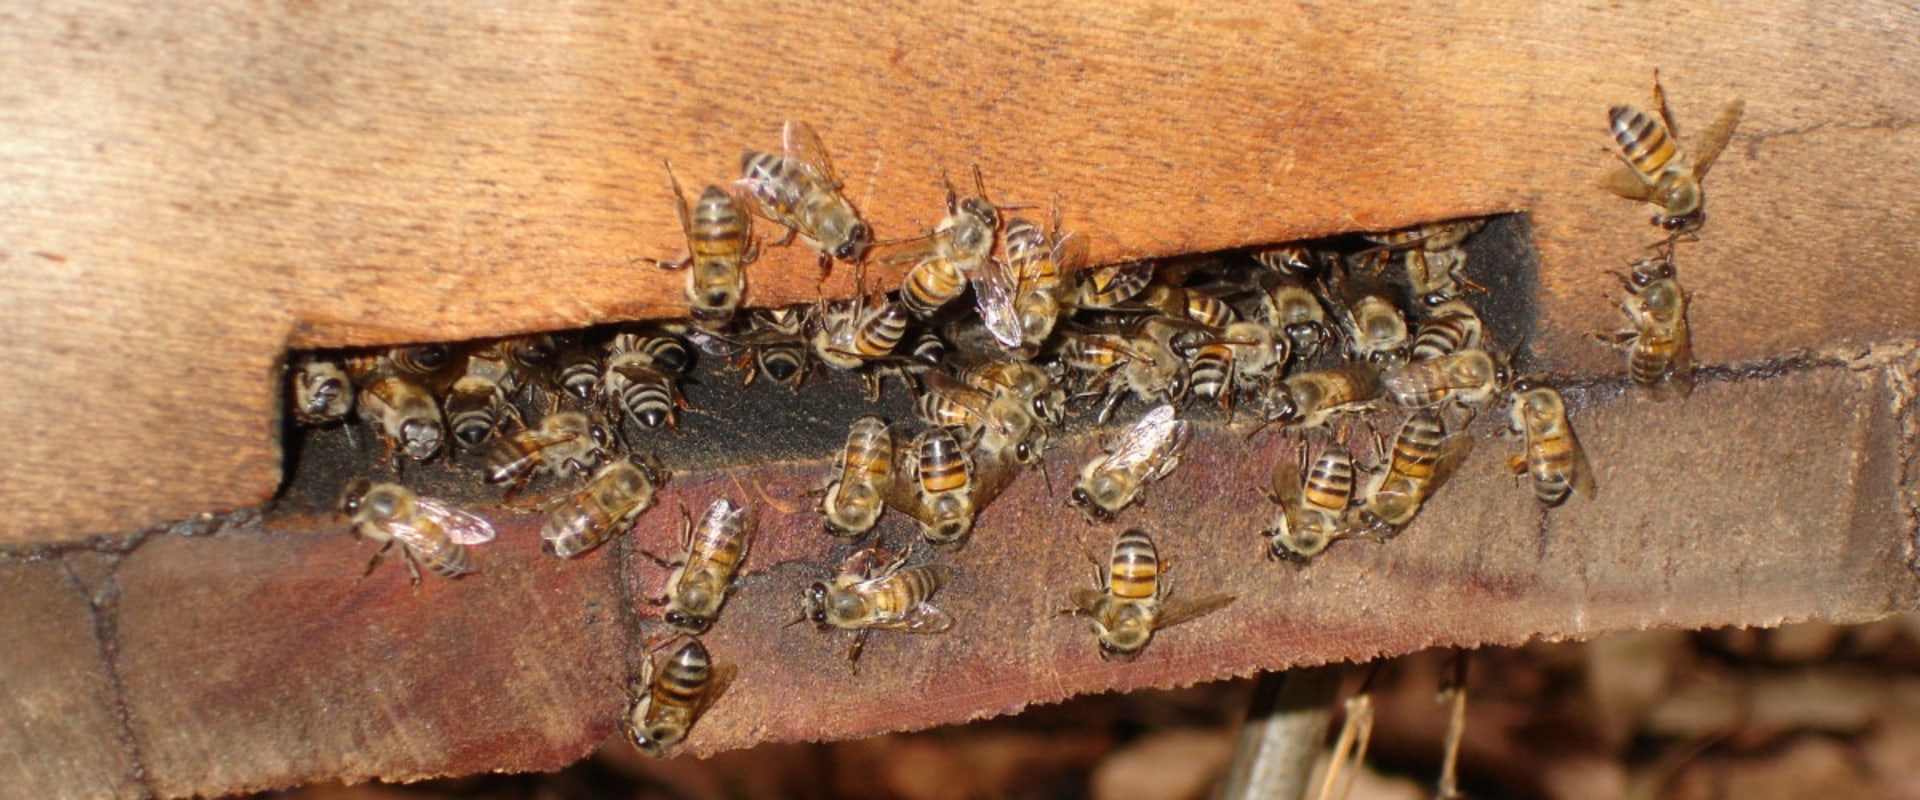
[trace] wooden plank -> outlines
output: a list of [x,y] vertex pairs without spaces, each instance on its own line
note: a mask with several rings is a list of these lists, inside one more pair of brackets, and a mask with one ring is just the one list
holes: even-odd
[[[1,459],[5,542],[46,542],[124,531],[259,502],[277,485],[276,366],[284,348],[469,337],[674,313],[677,279],[634,264],[680,250],[659,162],[670,157],[689,182],[727,178],[742,148],[772,148],[781,119],[808,118],[826,135],[851,194],[884,236],[908,234],[938,214],[940,172],[980,164],[998,197],[1058,203],[1103,259],[1187,252],[1502,210],[1533,210],[1540,237],[1544,333],[1531,344],[1552,364],[1582,371],[1619,367],[1578,337],[1614,322],[1603,272],[1651,237],[1640,208],[1604,195],[1603,108],[1644,99],[1653,67],[1662,68],[1685,135],[1730,96],[1748,99],[1748,118],[1710,181],[1714,222],[1682,268],[1701,293],[1694,324],[1703,358],[1716,361],[1915,333],[1914,223],[1916,86],[1907,67],[1920,26],[1910,5],[1860,1],[1813,18],[1801,6],[1673,4],[1606,10],[1509,2],[1445,9],[1392,3],[1239,9],[1157,1],[1054,10],[1007,2],[960,5],[636,6],[591,3],[528,11],[445,2],[277,7],[237,0],[185,9],[94,0],[6,11],[0,53],[13,87],[0,104],[0,271],[2,409],[27,429]],[[804,254],[788,250],[754,270],[754,302],[812,300],[817,276]],[[845,269],[825,289],[846,292]]]
[[[1111,525],[1089,526],[1063,499],[1076,466],[1098,446],[1090,435],[1057,441],[1043,475],[1026,472],[983,515],[966,549],[934,555],[957,573],[937,602],[959,621],[946,636],[875,635],[855,676],[846,667],[847,635],[791,626],[802,588],[847,549],[822,534],[815,514],[758,500],[762,522],[745,579],[704,643],[740,676],[690,739],[686,752],[702,755],[761,742],[843,738],[985,718],[1090,692],[1172,687],[1287,667],[1398,654],[1424,648],[1583,638],[1646,628],[1776,624],[1812,618],[1855,623],[1915,607],[1920,580],[1911,570],[1913,527],[1895,465],[1912,454],[1911,351],[1876,362],[1806,366],[1760,377],[1709,376],[1687,404],[1654,404],[1607,383],[1569,391],[1600,482],[1600,494],[1547,513],[1505,470],[1518,444],[1489,437],[1408,531],[1392,541],[1339,543],[1308,567],[1260,558],[1270,508],[1257,494],[1271,460],[1291,454],[1291,439],[1206,427],[1180,469]],[[397,564],[360,578],[370,545],[353,541],[336,518],[289,517],[204,538],[158,537],[119,561],[111,574],[120,601],[107,618],[141,770],[160,795],[255,790],[325,777],[407,779],[490,770],[548,769],[589,752],[615,731],[623,708],[617,684],[647,641],[664,635],[652,598],[666,575],[635,551],[672,552],[681,504],[697,509],[716,496],[791,498],[822,483],[830,464],[817,458],[677,476],[628,540],[576,562],[538,554],[532,518],[501,517],[502,539],[484,549],[480,575],[411,587]],[[1084,622],[1059,616],[1071,589],[1091,581],[1081,547],[1098,550],[1127,525],[1151,530],[1174,563],[1175,596],[1226,590],[1239,599],[1221,613],[1161,633],[1137,662],[1100,662]],[[0,750],[51,762],[58,741],[116,739],[95,717],[79,715],[0,741]],[[108,793],[124,770],[105,759],[86,773],[59,775],[73,794]],[[74,658],[35,650],[0,661],[7,670]],[[911,535],[895,514],[882,523],[893,543]],[[38,565],[0,565],[0,579]],[[21,728],[0,719],[0,737]]]

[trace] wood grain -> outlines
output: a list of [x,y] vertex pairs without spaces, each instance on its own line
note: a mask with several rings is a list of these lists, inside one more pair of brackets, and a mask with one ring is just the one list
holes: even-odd
[[[1094,692],[1177,686],[1283,668],[1457,646],[1584,638],[1650,628],[1864,621],[1916,607],[1920,589],[1894,465],[1913,451],[1913,413],[1895,387],[1913,376],[1912,353],[1897,368],[1832,364],[1769,376],[1709,379],[1686,404],[1656,404],[1604,385],[1570,393],[1601,491],[1548,513],[1505,470],[1516,445],[1489,437],[1404,535],[1387,542],[1340,542],[1308,567],[1264,561],[1258,534],[1272,513],[1255,489],[1294,442],[1206,426],[1177,472],[1111,525],[1089,526],[1065,501],[1069,473],[1098,446],[1088,435],[1055,442],[1043,476],[1025,472],[983,515],[966,549],[928,554],[956,571],[935,601],[958,621],[947,635],[875,634],[856,676],[846,667],[847,634],[790,626],[803,588],[844,551],[809,511],[761,505],[759,533],[738,591],[704,641],[716,658],[739,667],[734,685],[695,730],[685,752],[702,755],[762,742],[846,738],[978,719]],[[535,517],[499,516],[501,539],[481,550],[479,575],[412,586],[397,563],[360,577],[372,544],[353,540],[335,518],[282,517],[204,537],[159,536],[120,559],[73,553],[54,562],[0,564],[12,611],[46,610],[48,625],[0,625],[0,681],[13,701],[0,706],[0,751],[12,754],[36,796],[169,796],[259,790],[323,778],[404,780],[481,771],[553,769],[587,754],[618,729],[622,680],[665,630],[651,604],[667,575],[638,551],[673,552],[681,503],[698,509],[714,497],[791,497],[824,481],[829,462],[813,459],[678,476],[627,540],[565,563],[538,552]],[[1230,591],[1238,600],[1218,613],[1160,633],[1137,662],[1101,662],[1084,621],[1060,616],[1070,590],[1090,582],[1084,555],[1130,525],[1151,531],[1174,564],[1175,596]],[[896,514],[881,523],[896,544],[912,533]],[[93,576],[66,591],[59,565]],[[115,597],[89,614],[86,598]],[[57,696],[59,715],[34,701]]]
[[[217,2],[188,8],[95,1],[0,11],[0,59],[13,87],[0,98],[0,319],[0,405],[22,432],[1,459],[6,542],[46,542],[119,532],[264,500],[277,483],[277,367],[285,348],[452,339],[676,313],[676,280],[635,262],[679,252],[661,161],[670,158],[689,182],[727,179],[744,148],[774,148],[782,119],[807,118],[827,137],[851,195],[884,236],[907,235],[939,214],[939,175],[979,164],[998,198],[1057,204],[1103,259],[1190,252],[1496,211],[1533,211],[1542,261],[1543,333],[1531,346],[1567,370],[1617,370],[1616,362],[1578,337],[1613,322],[1603,273],[1653,237],[1643,210],[1595,188],[1610,163],[1601,119],[1608,104],[1644,101],[1653,68],[1660,67],[1685,136],[1731,96],[1748,100],[1748,117],[1709,182],[1713,223],[1681,269],[1700,292],[1694,323],[1701,357],[1714,362],[1915,333],[1916,181],[1915,9],[1887,1],[1821,7],[1674,3],[1615,8],[1502,2],[1444,9],[1395,3],[1219,8],[1173,1],[1039,9],[1029,4],[802,4],[772,13],[758,4],[576,4],[535,10],[451,3]],[[813,300],[817,275],[805,254],[787,250],[753,270],[754,303]],[[847,291],[845,269],[825,289]]]

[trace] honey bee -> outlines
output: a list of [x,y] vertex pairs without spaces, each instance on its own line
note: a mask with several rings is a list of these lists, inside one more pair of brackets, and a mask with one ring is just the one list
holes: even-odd
[[1331,348],[1339,340],[1328,320],[1325,307],[1300,276],[1286,271],[1276,270],[1259,274],[1261,313],[1268,325],[1285,333],[1289,339],[1294,352],[1304,359],[1310,359]]
[[294,421],[304,425],[320,425],[344,419],[352,409],[354,400],[354,386],[344,367],[339,361],[309,355],[294,359],[289,370]]
[[656,489],[669,478],[667,472],[641,457],[629,455],[606,464],[578,491],[561,499],[553,508],[541,532],[545,549],[562,558],[572,558],[591,551],[622,531],[653,503]]
[[1395,535],[1411,522],[1422,506],[1453,474],[1471,451],[1474,439],[1463,430],[1450,430],[1438,406],[1416,410],[1400,428],[1391,448],[1388,463],[1369,483],[1360,517],[1376,533]]
[[1091,622],[1103,660],[1131,661],[1139,656],[1158,629],[1169,628],[1223,608],[1235,599],[1233,595],[1213,594],[1192,601],[1170,601],[1170,581],[1161,578],[1167,564],[1160,558],[1152,538],[1142,530],[1129,529],[1118,536],[1105,571],[1096,570],[1096,587],[1076,589],[1071,595],[1072,613],[1084,614]]
[[1657,400],[1690,395],[1692,387],[1692,365],[1690,331],[1686,316],[1689,296],[1675,279],[1670,255],[1639,261],[1625,281],[1629,293],[1621,307],[1632,328],[1612,333],[1596,332],[1593,337],[1605,343],[1628,350],[1629,375],[1638,384],[1649,387]]
[[1135,501],[1145,484],[1161,479],[1177,467],[1191,433],[1189,422],[1175,419],[1172,405],[1161,405],[1148,412],[1110,450],[1091,460],[1081,470],[1078,482],[1071,495],[1071,503],[1079,509],[1089,522],[1109,522],[1116,513]]
[[615,336],[608,348],[609,356],[601,380],[600,396],[643,426],[656,429],[664,425],[677,428],[676,409],[687,407],[678,387],[677,374],[691,359],[684,344],[674,336],[643,336],[631,333],[622,333]]
[[713,502],[698,524],[682,521],[683,553],[667,582],[664,621],[675,630],[691,635],[703,634],[709,628],[732,590],[734,579],[749,551],[756,521],[748,509],[721,497]]
[[1518,473],[1530,475],[1536,497],[1547,506],[1558,506],[1575,491],[1591,499],[1596,491],[1590,465],[1567,416],[1564,400],[1556,390],[1523,378],[1514,385],[1510,410],[1510,424],[1513,431],[1524,434],[1525,455],[1512,457],[1509,465]]
[[752,218],[728,192],[717,186],[709,185],[700,194],[690,210],[670,163],[666,166],[679,220],[688,245],[689,255],[680,262],[659,264],[667,269],[688,269],[685,292],[690,314],[696,325],[710,329],[721,327],[734,316],[745,292],[744,267],[758,258],[758,245],[752,234]]
[[886,497],[887,504],[920,522],[922,537],[930,543],[943,545],[963,542],[972,529],[974,516],[1002,490],[1011,476],[1006,453],[982,450],[978,459],[970,455],[946,427],[934,426],[922,432],[908,449],[897,454],[896,479],[889,485]]
[[1326,369],[1295,374],[1274,385],[1265,397],[1265,416],[1267,423],[1300,428],[1316,428],[1324,425],[1334,413],[1357,410],[1382,396],[1383,388],[1379,371],[1371,364],[1363,362],[1349,362]]
[[868,635],[874,629],[897,630],[920,634],[941,634],[952,627],[953,618],[930,602],[934,594],[952,578],[951,568],[936,563],[904,567],[910,553],[875,570],[881,556],[872,548],[858,551],[844,561],[832,582],[814,581],[804,593],[801,617],[794,621],[812,620],[820,630],[839,628],[858,632],[847,657],[855,673]]
[[1323,552],[1333,541],[1353,535],[1357,530],[1345,518],[1355,483],[1352,458],[1342,446],[1328,447],[1316,460],[1303,478],[1298,464],[1286,458],[1276,463],[1268,499],[1279,507],[1273,527],[1262,533],[1269,541],[1268,558],[1305,562]]
[[884,508],[885,495],[893,481],[894,440],[892,432],[885,420],[876,415],[868,414],[857,418],[851,426],[846,444],[840,454],[835,477],[824,489],[820,506],[828,533],[851,537],[863,534],[872,529]]
[[363,385],[358,400],[358,413],[373,423],[390,453],[397,451],[416,461],[424,461],[439,451],[445,434],[444,424],[438,405],[428,390],[412,380],[397,374],[379,374]]
[[[1001,223],[1000,211],[986,197],[978,166],[973,171],[976,195],[961,198],[949,182],[946,197],[948,213],[933,234],[886,248],[875,249],[873,260],[884,265],[911,264],[900,291],[900,303],[917,317],[926,317],[963,293],[968,285],[999,278],[987,273],[998,268],[989,262]],[[983,287],[975,296],[982,304],[993,302],[992,291],[998,289],[1005,297],[1005,289],[998,287]],[[981,313],[986,320],[1005,313],[1004,308],[982,308]]]
[[1076,308],[1097,309],[1112,309],[1135,298],[1147,290],[1152,283],[1157,265],[1152,261],[1138,260],[1103,266],[1078,272],[1080,278],[1071,302]]
[[1691,157],[1679,148],[1657,72],[1653,91],[1659,118],[1631,106],[1615,106],[1609,109],[1609,127],[1623,166],[1607,176],[1605,187],[1622,198],[1644,201],[1654,209],[1653,222],[1669,231],[1682,232],[1696,230],[1705,222],[1703,181],[1730,138],[1744,111],[1744,101],[1736,99],[1725,106]]
[[739,338],[746,345],[747,353],[735,366],[745,370],[744,384],[749,385],[762,373],[796,391],[806,378],[810,367],[809,352],[805,330],[810,318],[806,306],[790,306],[778,309],[755,309],[749,313],[747,329]]
[[592,349],[577,341],[569,341],[559,347],[553,358],[553,380],[558,389],[582,408],[592,407],[598,400],[603,373],[602,359]]
[[348,485],[342,497],[341,508],[361,537],[383,543],[366,568],[369,574],[380,558],[395,542],[399,542],[413,583],[420,583],[419,564],[441,577],[454,578],[476,571],[469,547],[490,542],[496,535],[493,526],[484,519],[431,498],[422,497],[395,483],[373,483],[365,479],[356,479]]
[[[1087,260],[1088,240],[1072,232],[1060,232],[1057,216],[1052,233],[1043,232],[1038,225],[1021,218],[1009,222],[1003,245],[1012,286],[1011,320],[1001,324],[994,337],[1003,345],[1021,352],[1030,352],[1044,344],[1051,336],[1062,310],[1062,298],[1065,293],[1065,276],[1076,270]],[[991,331],[999,320],[986,320]]]
[[514,385],[511,363],[507,352],[499,346],[487,346],[470,353],[466,361],[464,373],[453,382],[443,402],[443,413],[455,440],[466,448],[478,448],[492,438],[496,430],[507,421],[521,422],[518,412],[508,400],[507,394]]
[[596,470],[607,457],[612,441],[607,430],[581,412],[563,411],[548,414],[536,428],[522,430],[500,439],[485,456],[482,464],[489,483],[514,482],[518,485],[540,472],[550,472],[564,479],[583,476]]
[[1464,301],[1455,299],[1447,301],[1433,308],[1429,315],[1421,324],[1411,346],[1411,356],[1414,361],[1425,361],[1449,354],[1480,347],[1483,337],[1483,323],[1477,312]]
[[1415,361],[1387,368],[1380,373],[1380,381],[1388,398],[1399,406],[1412,408],[1437,405],[1450,402],[1461,405],[1478,406],[1488,403],[1508,382],[1508,371],[1504,361],[1477,347],[1425,360]]
[[735,182],[756,213],[789,229],[790,233],[810,241],[820,254],[823,271],[835,259],[851,263],[860,262],[872,242],[871,230],[841,193],[842,185],[816,132],[804,122],[788,120],[783,129],[783,155],[751,151],[742,154],[742,178]]
[[732,665],[715,663],[699,640],[690,638],[659,667],[650,658],[644,662],[642,674],[628,688],[629,700],[625,729],[628,740],[643,754],[654,758],[662,757],[685,739],[692,727],[725,691],[736,672]]
[[1010,453],[1020,464],[1031,465],[1039,459],[1032,445],[1032,439],[1042,433],[1028,410],[1029,406],[1011,393],[980,389],[944,372],[934,371],[923,376],[924,390],[916,402],[916,414],[930,425],[953,427],[963,431],[965,443],[988,453]]
[[1268,270],[1302,280],[1310,278],[1319,271],[1321,259],[1315,251],[1300,246],[1282,246],[1257,249],[1250,254],[1256,263]]
[[442,377],[457,363],[456,355],[450,346],[439,344],[391,348],[386,355],[386,363],[390,364],[397,373],[410,376],[424,385],[436,388],[445,381]]
[[1470,218],[1425,224],[1383,233],[1363,234],[1363,238],[1391,249],[1411,249],[1429,252],[1445,252],[1459,249],[1467,238],[1485,228],[1487,220],[1483,218]]
[[1066,399],[1065,390],[1055,382],[1050,372],[1028,361],[982,355],[973,360],[964,362],[960,365],[962,379],[976,388],[998,393],[1007,393],[1027,404],[1029,412],[1033,419],[1055,427],[1063,423]]
[[1216,339],[1209,339],[1191,346],[1187,351],[1191,393],[1195,398],[1217,401],[1222,411],[1231,415],[1234,382],[1236,375],[1234,349],[1226,342]]
[[825,364],[840,369],[857,369],[868,361],[884,358],[892,354],[904,337],[907,330],[909,315],[899,303],[883,298],[877,301],[863,296],[851,300],[823,303],[815,317],[810,341],[813,353]]
[[1383,295],[1367,294],[1358,297],[1342,316],[1342,322],[1349,334],[1348,341],[1349,352],[1354,359],[1384,365],[1405,361],[1409,333],[1405,317],[1394,303]]

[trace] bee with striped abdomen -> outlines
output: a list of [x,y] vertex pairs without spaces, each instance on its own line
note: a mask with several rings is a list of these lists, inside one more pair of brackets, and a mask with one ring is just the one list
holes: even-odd
[[850,428],[846,443],[840,453],[835,477],[822,492],[820,506],[828,533],[839,536],[857,536],[872,529],[884,509],[885,498],[894,480],[894,464],[895,450],[893,433],[884,419],[876,415],[868,414],[855,419]]
[[398,452],[415,461],[424,461],[439,451],[445,436],[445,429],[439,406],[425,387],[389,366],[365,378],[356,378],[354,382],[362,387],[358,395],[357,413],[374,425],[389,453]]
[[910,316],[904,307],[891,299],[862,296],[849,300],[822,303],[812,320],[810,342],[813,354],[828,366],[848,370],[857,369],[867,362],[891,356],[906,334]]
[[1214,594],[1189,601],[1169,600],[1170,582],[1163,577],[1167,563],[1159,557],[1154,541],[1143,531],[1131,528],[1118,536],[1104,571],[1096,563],[1096,587],[1076,589],[1070,596],[1074,606],[1069,612],[1087,616],[1091,622],[1103,660],[1133,661],[1144,650],[1156,630],[1172,627],[1225,607],[1235,599],[1234,595]]
[[1480,347],[1483,337],[1483,323],[1477,312],[1464,301],[1455,299],[1434,306],[1420,325],[1411,347],[1412,361],[1426,361],[1457,352]]
[[1556,390],[1523,378],[1514,385],[1510,410],[1510,428],[1524,436],[1524,454],[1510,458],[1510,464],[1516,473],[1529,475],[1537,499],[1549,506],[1558,506],[1575,492],[1591,499],[1595,493],[1592,470],[1568,417],[1564,400]]
[[1189,422],[1176,419],[1172,405],[1161,405],[1150,411],[1134,424],[1110,450],[1091,460],[1082,468],[1078,482],[1071,495],[1071,503],[1080,510],[1089,522],[1105,522],[1138,498],[1144,485],[1165,477],[1177,467],[1191,432]]
[[462,374],[454,380],[443,399],[442,408],[445,420],[456,442],[469,449],[477,448],[487,443],[501,426],[509,421],[524,426],[518,411],[508,400],[508,393],[517,386],[508,352],[499,342],[492,342],[468,353]]
[[657,667],[650,656],[644,663],[642,673],[628,688],[629,706],[624,727],[628,739],[640,752],[651,757],[663,757],[686,738],[692,727],[725,691],[735,673],[731,665],[715,663],[700,640],[688,638],[686,643]]
[[1349,362],[1326,369],[1292,375],[1273,385],[1264,398],[1266,423],[1296,428],[1316,428],[1322,426],[1336,413],[1360,410],[1381,396],[1383,389],[1379,372],[1374,365],[1364,362]]
[[867,638],[873,630],[895,630],[920,634],[942,634],[953,626],[952,618],[929,601],[952,578],[951,568],[936,563],[905,567],[910,551],[897,560],[881,565],[879,551],[870,548],[856,552],[840,565],[839,573],[830,581],[814,581],[804,593],[801,616],[794,621],[811,620],[822,631],[834,628],[856,631],[856,638],[846,655],[855,673]]
[[564,558],[572,558],[591,551],[626,529],[638,516],[652,506],[657,488],[668,479],[668,473],[641,456],[630,455],[607,463],[578,491],[562,498],[555,504],[541,532],[545,548],[554,555]]
[[1371,480],[1365,494],[1358,518],[1374,532],[1384,535],[1396,535],[1412,521],[1424,504],[1454,473],[1473,448],[1474,438],[1464,430],[1450,428],[1439,407],[1417,409],[1402,425],[1394,440],[1386,463]]
[[783,126],[783,151],[781,155],[752,151],[742,154],[742,177],[736,184],[755,212],[810,242],[820,254],[823,271],[834,258],[851,264],[861,261],[872,242],[871,230],[841,192],[842,184],[817,133],[804,122],[790,120]]
[[358,536],[383,543],[367,566],[369,574],[380,557],[396,542],[400,544],[412,581],[419,583],[419,564],[441,577],[454,578],[476,571],[469,547],[489,542],[495,538],[495,530],[485,519],[449,506],[441,501],[420,496],[400,485],[357,479],[349,484],[342,496],[341,510],[354,524]]
[[923,539],[934,544],[952,544],[962,542],[971,531],[975,515],[1000,492],[1012,476],[1007,454],[982,451],[977,459],[967,451],[946,427],[932,425],[915,438],[911,446],[897,453],[896,476],[885,496],[888,505],[918,521]]
[[1655,399],[1690,396],[1693,380],[1690,330],[1686,315],[1690,297],[1674,277],[1670,253],[1637,262],[1624,280],[1628,293],[1621,307],[1632,327],[1612,333],[1596,332],[1593,337],[1604,343],[1628,350],[1628,374],[1637,383],[1650,389]]
[[759,247],[752,234],[752,218],[734,197],[720,186],[706,186],[690,208],[669,162],[666,166],[678,216],[689,251],[688,257],[678,262],[659,262],[664,269],[688,269],[685,290],[690,316],[697,326],[716,330],[732,319],[745,293],[745,267],[758,258]]
[[1472,348],[1433,358],[1393,366],[1381,371],[1380,381],[1387,397],[1401,407],[1422,407],[1451,403],[1468,406],[1483,406],[1509,383],[1508,369],[1503,360],[1479,348]]
[[669,427],[677,429],[677,409],[687,407],[678,385],[679,372],[691,361],[691,355],[679,337],[662,334],[619,333],[608,344],[608,357],[599,388],[601,400],[647,428]]
[[538,473],[549,472],[563,479],[585,476],[598,469],[608,456],[613,441],[607,429],[580,412],[560,411],[549,414],[534,428],[518,431],[499,440],[485,455],[483,462],[487,483],[514,482],[516,488]]
[[1310,470],[1303,476],[1297,463],[1289,458],[1276,463],[1267,498],[1278,507],[1273,526],[1262,533],[1268,540],[1268,558],[1305,562],[1321,553],[1333,542],[1355,534],[1357,530],[1349,521],[1346,514],[1356,484],[1351,457],[1343,446],[1331,445],[1314,460]]
[[682,534],[683,550],[679,560],[672,564],[673,571],[667,582],[663,620],[675,630],[691,635],[703,634],[709,628],[733,589],[733,582],[750,550],[756,521],[749,509],[722,498],[714,501],[697,524],[683,520]]
[[1728,104],[1698,143],[1691,157],[1678,146],[1665,98],[1656,72],[1654,90],[1658,118],[1632,106],[1615,106],[1609,109],[1609,128],[1623,166],[1607,176],[1605,187],[1623,198],[1645,201],[1655,210],[1652,222],[1670,231],[1680,232],[1698,229],[1705,222],[1703,180],[1725,147],[1744,112],[1744,101],[1736,99]]

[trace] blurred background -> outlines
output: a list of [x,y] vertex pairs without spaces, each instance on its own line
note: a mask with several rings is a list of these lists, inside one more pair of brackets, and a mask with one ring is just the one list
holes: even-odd
[[[1809,623],[1770,629],[1639,632],[1580,643],[1543,643],[1472,651],[1469,661],[1467,720],[1459,767],[1462,792],[1471,797],[1582,799],[1920,798],[1920,615],[1908,614],[1856,627]],[[721,798],[1095,798],[1101,800],[1211,797],[1232,756],[1255,681],[1248,679],[1204,684],[1181,690],[1098,695],[967,725],[833,743],[769,744],[704,759],[649,760],[616,736],[585,760],[553,774],[475,776],[405,785],[325,784],[247,797],[322,800],[466,798],[608,798],[714,800]],[[1346,797],[1391,800],[1434,797],[1447,714],[1435,695],[1457,652],[1437,649],[1373,664],[1343,667],[1343,701],[1370,679],[1375,718],[1367,764]],[[1343,721],[1336,701],[1329,744]]]

